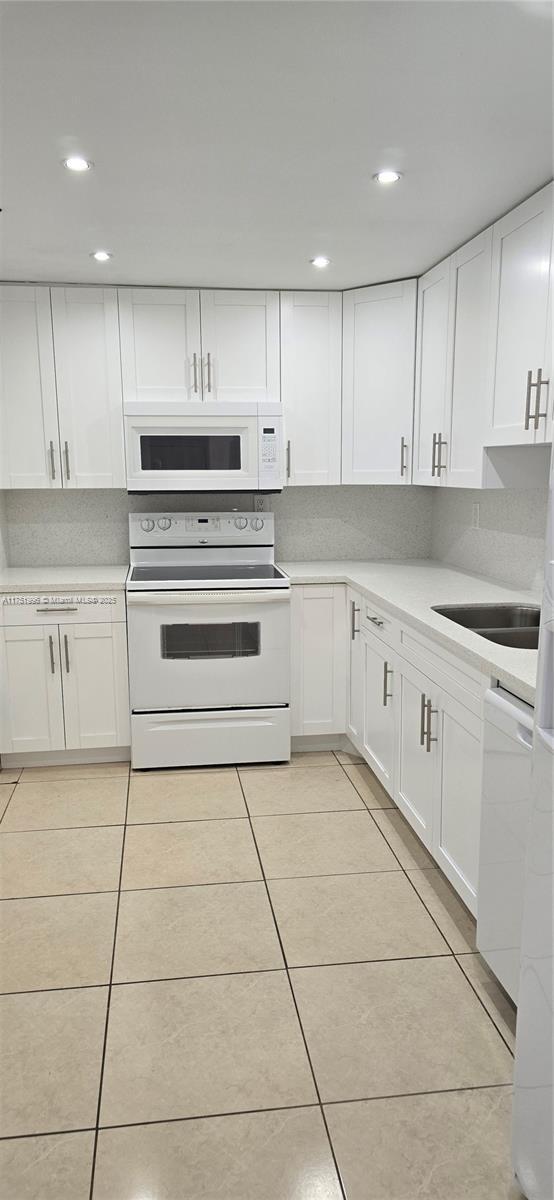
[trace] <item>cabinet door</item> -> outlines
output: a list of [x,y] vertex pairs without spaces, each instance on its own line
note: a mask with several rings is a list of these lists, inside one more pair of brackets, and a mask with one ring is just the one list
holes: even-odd
[[68,624],[60,626],[60,644],[62,663],[63,693],[67,749],[86,749],[96,747],[124,746],[129,744],[129,706],[126,637],[125,623]]
[[61,487],[60,458],[49,288],[18,285],[3,285],[0,290],[0,485],[5,488],[24,488],[31,489]]
[[439,485],[444,475],[437,470],[437,465],[445,464],[444,447],[440,458],[436,442],[439,436],[445,438],[445,420],[447,385],[450,283],[450,259],[446,259],[420,278],[418,287],[417,342],[414,433],[413,483]]
[[279,335],[279,292],[217,290],[201,292],[203,397],[205,401],[247,403],[280,402]]
[[53,287],[51,293],[63,482],[63,487],[84,488],[125,488],[125,464],[123,442],[123,423],[117,294],[115,288]]
[[364,728],[362,752],[368,764],[392,796],[394,788],[395,728],[395,672],[390,650],[378,638],[362,631],[362,640],[364,691]]
[[446,435],[448,446],[442,449],[443,461],[447,463],[446,484],[455,487],[481,487],[483,480],[483,458],[486,426],[488,331],[490,300],[492,229],[488,229],[452,255],[450,303],[451,314],[448,362],[448,398],[449,420]]
[[[539,417],[535,431],[534,410],[552,413],[553,384],[543,385],[539,397],[536,388],[532,388],[528,399],[528,372],[532,371],[532,382],[536,382],[539,367],[544,379],[551,380],[551,332],[548,309],[552,240],[552,185],[548,185],[493,226],[489,416],[488,444],[507,445],[545,441],[547,420]],[[531,419],[526,421],[527,409]]]
[[340,293],[310,292],[281,292],[281,359],[282,397],[287,443],[287,483],[294,486],[340,484],[342,298]]
[[361,603],[361,595],[349,587],[347,593],[347,623],[348,657],[347,700],[346,731],[348,736],[355,747],[361,751],[363,743],[363,709],[364,705],[363,682],[363,654],[362,637],[360,629]]
[[14,753],[59,750],[65,749],[58,625],[43,626],[7,626],[0,633],[0,650],[2,661],[0,698],[2,711],[0,753]]
[[164,405],[165,413],[178,412],[185,403],[202,400],[199,291],[189,289],[121,288],[118,293],[120,324],[123,394],[125,410],[132,415],[155,412],[158,405]]
[[367,484],[410,483],[411,445],[413,418],[416,296],[416,280],[408,280],[351,291],[344,293],[342,483]]
[[476,915],[480,827],[482,772],[482,724],[481,719],[447,694],[442,694],[439,718],[432,718],[437,725],[438,747],[441,768],[440,795],[433,841],[433,854],[442,869],[472,912]]
[[304,587],[296,586],[292,587],[291,672],[291,732],[295,736],[345,733],[346,723],[346,598],[344,585],[319,586],[309,585]]
[[[427,735],[430,717],[432,725],[430,736],[436,738],[437,689],[429,679],[402,659],[398,665],[396,685],[398,689],[398,750],[395,798],[397,804],[424,844],[431,849],[433,838],[433,824],[436,801],[438,773],[437,741],[430,741]],[[434,711],[430,714],[426,704],[428,700],[432,702],[431,706]]]

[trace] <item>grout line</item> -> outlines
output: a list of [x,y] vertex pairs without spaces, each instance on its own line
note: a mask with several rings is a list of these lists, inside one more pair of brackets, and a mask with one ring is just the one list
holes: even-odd
[[461,965],[457,960],[455,953],[454,960],[464,979],[468,983],[499,1036],[509,1052],[514,1061],[515,1057],[514,1051],[511,1047],[495,1021],[489,1010],[485,1005],[474,985],[464,971]]
[[[299,1028],[312,1077],[318,1105],[328,1141],[330,1150],[343,1200],[347,1200],[346,1193],[330,1133],[320,1094],[315,1072],[309,1050],[306,1035],[302,1023],[299,1009],[291,978],[287,959],[266,876],[265,870],[253,827],[252,819],[249,815],[251,833],[261,869],[267,897],[284,963],[292,1001],[295,1010]],[[247,804],[243,786],[239,774],[239,781],[246,805]]]
[[101,824],[81,825],[57,826],[36,827],[25,829],[20,829],[2,830],[0,827],[0,834],[7,836],[11,834],[22,834],[40,832],[58,832],[74,830],[103,828],[110,829],[124,827],[125,821],[118,821],[116,822],[106,822]]
[[123,830],[120,865],[115,913],[114,929],[105,1021],[101,1060],[97,1108],[94,1141],[92,1159],[89,1200],[92,1200],[93,1195],[100,1115],[107,1045],[112,987],[117,939],[119,911],[121,899],[121,885],[123,873],[126,833],[127,827],[126,823],[129,805],[130,787],[130,773],[127,779],[127,788],[125,814],[125,824]]

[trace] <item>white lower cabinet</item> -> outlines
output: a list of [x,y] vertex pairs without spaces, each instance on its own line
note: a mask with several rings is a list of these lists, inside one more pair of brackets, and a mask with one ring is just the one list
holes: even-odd
[[347,635],[348,639],[347,664],[347,695],[346,732],[354,747],[361,752],[363,739],[364,684],[363,679],[363,648],[360,622],[362,601],[361,595],[353,589],[347,588]]
[[344,733],[346,725],[346,592],[344,585],[296,585],[292,587],[291,606],[291,732],[293,736],[322,735]]
[[363,711],[363,734],[361,750],[366,761],[387,790],[392,793],[394,785],[396,713],[396,671],[391,650],[376,636],[362,629]]
[[0,631],[1,680],[1,736],[0,751],[19,753],[61,750],[65,748],[63,703],[60,679],[60,655],[58,625],[38,625],[30,627],[22,626],[6,627]]
[[442,692],[437,722],[438,750],[440,777],[440,803],[434,828],[433,853],[439,865],[472,911],[476,913],[480,825],[482,757],[482,719],[447,694]]
[[433,734],[430,724],[435,718],[436,702],[433,697],[433,684],[429,679],[405,660],[399,659],[397,672],[398,704],[397,771],[394,799],[427,848],[431,849],[433,840],[433,822],[436,805],[437,775],[437,744],[432,740]]
[[126,629],[124,623],[101,623],[61,625],[59,629],[62,660],[62,678],[66,739],[66,749],[81,749],[127,745],[130,740],[127,669]]

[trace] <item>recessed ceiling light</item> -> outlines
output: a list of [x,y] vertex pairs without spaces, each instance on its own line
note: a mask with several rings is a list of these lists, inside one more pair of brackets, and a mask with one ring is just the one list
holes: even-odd
[[75,172],[86,172],[92,168],[92,162],[79,155],[75,155],[63,160],[63,165],[69,170]]
[[391,169],[386,169],[378,172],[373,177],[379,184],[390,184],[399,181],[401,177],[400,173]]
[[90,256],[94,258],[98,262],[104,263],[113,257],[112,253],[105,250],[99,249],[98,251],[92,252]]
[[310,260],[311,264],[315,267],[321,269],[325,268],[330,265],[330,259],[323,255],[319,255]]

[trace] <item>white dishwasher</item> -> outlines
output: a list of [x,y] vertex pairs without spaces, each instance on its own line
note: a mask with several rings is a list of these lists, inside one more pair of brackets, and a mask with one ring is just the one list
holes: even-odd
[[524,881],[524,867],[530,809],[533,726],[534,709],[502,688],[487,690],[485,702],[483,778],[477,917],[477,947],[512,1000],[517,1003],[520,967],[520,952]]

